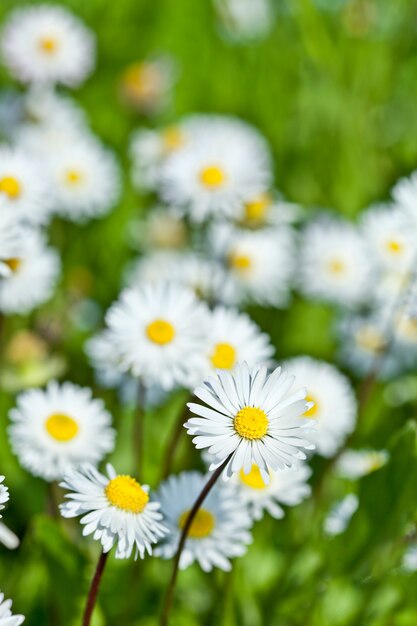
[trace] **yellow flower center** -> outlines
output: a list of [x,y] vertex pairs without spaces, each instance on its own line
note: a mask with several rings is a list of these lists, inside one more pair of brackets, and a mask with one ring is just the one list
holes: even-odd
[[269,422],[266,413],[261,409],[257,407],[245,406],[237,413],[234,419],[234,427],[236,432],[243,438],[250,440],[255,440],[262,439],[267,433]]
[[60,442],[67,442],[73,439],[77,434],[79,430],[79,427],[76,421],[68,415],[61,413],[54,413],[47,418],[45,425],[47,431],[51,437]]
[[216,165],[211,165],[202,169],[200,173],[200,180],[203,185],[208,188],[213,189],[219,188],[223,185],[226,180],[226,175],[222,168]]
[[267,485],[265,483],[261,475],[260,470],[257,464],[253,464],[251,469],[249,473],[245,474],[242,469],[240,470],[239,477],[242,483],[243,483],[250,488],[254,489],[259,490],[265,489]]
[[58,43],[56,39],[52,37],[50,37],[44,36],[46,37],[42,37],[39,41],[39,47],[41,50],[43,52],[50,55],[54,54],[57,51],[58,47]]
[[342,260],[336,258],[331,260],[328,263],[328,267],[329,271],[333,274],[339,275],[343,273],[346,269],[345,264]]
[[386,248],[388,252],[397,255],[402,253],[404,248],[403,244],[397,240],[392,239],[386,242]]
[[356,341],[359,346],[363,349],[370,352],[375,353],[379,353],[384,349],[385,343],[384,337],[381,333],[371,326],[365,325],[358,329],[356,336]]
[[174,338],[176,333],[174,328],[172,324],[165,320],[161,319],[157,319],[149,324],[146,329],[146,333],[148,338],[153,342],[160,345],[165,345],[171,342]]
[[125,511],[137,514],[142,512],[149,500],[149,495],[134,478],[127,475],[120,475],[112,479],[111,479],[105,488],[105,494],[109,502],[114,506]]
[[166,128],[162,132],[162,139],[164,147],[167,152],[172,152],[182,147],[185,142],[183,134],[179,128],[175,126],[171,126]]
[[232,253],[229,257],[229,263],[231,267],[235,269],[240,273],[247,273],[251,268],[252,264],[252,260],[250,256],[243,254],[237,253]]
[[311,418],[315,417],[319,410],[319,405],[316,399],[313,395],[309,394],[305,397],[306,402],[313,402],[313,406],[311,408],[304,412],[303,417]]
[[271,197],[265,193],[254,199],[246,203],[244,208],[245,210],[245,218],[249,221],[263,221],[271,204]]
[[22,260],[20,258],[14,257],[16,258],[12,258],[4,260],[3,263],[8,266],[10,270],[14,273],[18,272],[22,264]]
[[396,326],[399,333],[405,337],[411,340],[415,340],[417,336],[417,318],[408,316],[403,314],[398,316]]
[[65,172],[65,180],[69,185],[73,186],[77,185],[81,182],[83,178],[83,173],[75,169],[71,169]]
[[[201,539],[211,534],[215,526],[215,518],[213,514],[207,510],[202,508],[198,510],[196,515],[193,520],[188,533],[188,537],[195,539]],[[183,529],[189,516],[190,510],[187,510],[180,515],[178,522],[179,528]]]
[[0,179],[0,192],[4,193],[11,199],[15,199],[19,197],[21,193],[21,185],[15,177],[11,176],[6,176]]
[[236,357],[236,352],[232,345],[225,343],[219,343],[215,345],[215,346],[212,354],[210,358],[213,366],[220,369],[230,369],[234,366]]

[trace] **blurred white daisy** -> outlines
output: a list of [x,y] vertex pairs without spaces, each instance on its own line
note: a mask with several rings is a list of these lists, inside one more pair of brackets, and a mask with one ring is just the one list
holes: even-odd
[[[5,477],[4,475],[0,475],[0,511],[4,510],[5,506],[9,499],[9,493],[8,489],[3,483]],[[0,519],[2,516],[0,512],[0,514]]]
[[307,395],[306,400],[312,403],[311,407],[304,413],[304,417],[313,418],[316,422],[316,428],[311,438],[315,444],[317,453],[325,457],[330,457],[334,455],[346,439],[347,435],[353,431],[356,421],[357,405],[354,392],[351,386],[349,379],[331,364],[305,356],[301,356],[287,361],[284,366],[287,371],[296,377],[297,383],[307,388]]
[[266,510],[273,517],[277,519],[284,518],[285,512],[281,505],[294,506],[300,503],[311,494],[311,489],[307,482],[311,475],[311,469],[303,463],[297,466],[274,472],[270,471],[270,482],[266,484],[257,465],[253,464],[249,473],[245,474],[241,469],[239,473],[234,474],[231,480],[238,485],[239,495],[249,508],[251,516],[256,520],[261,520]]
[[180,151],[175,151],[164,161],[161,172],[160,191],[162,198],[169,204],[183,207],[194,221],[200,222],[212,215],[233,217],[238,213],[241,203],[269,185],[271,181],[271,161],[269,149],[263,137],[253,128],[239,119],[223,116],[196,115],[187,119],[187,128],[192,134],[192,141],[188,142]]
[[11,13],[4,27],[1,40],[1,44],[4,61],[10,72],[19,80],[26,83],[44,83],[48,84],[61,83],[70,87],[74,87],[81,83],[92,71],[95,59],[95,41],[92,32],[84,26],[82,22],[69,11],[63,7],[45,4],[37,6],[17,9]]
[[88,340],[85,345],[85,350],[97,374],[97,379],[102,386],[111,388],[120,385],[125,375],[122,373],[118,356],[115,353],[114,346],[109,334],[109,330],[104,330]]
[[85,462],[98,463],[109,452],[114,449],[115,433],[111,426],[111,416],[106,410],[101,399],[93,399],[91,390],[66,382],[60,385],[53,380],[45,389],[31,389],[18,396],[15,407],[10,412],[9,436],[12,449],[19,459],[21,465],[33,474],[49,481],[61,479],[68,470]]
[[417,223],[417,171],[411,173],[409,177],[401,178],[396,184],[392,190],[392,197],[400,209],[404,211],[405,216],[414,227]]
[[222,34],[233,41],[238,42],[260,39],[266,36],[272,28],[274,23],[274,12],[271,0],[215,0],[215,4],[220,22],[220,27]]
[[387,463],[389,456],[386,450],[379,451],[366,449],[360,450],[348,449],[343,452],[337,460],[336,469],[337,473],[342,477],[354,480],[369,474],[381,468]]
[[10,265],[10,259],[19,257],[23,250],[25,241],[24,236],[25,231],[21,228],[20,220],[13,213],[6,210],[4,205],[4,201],[0,199],[0,278],[10,276],[12,272]]
[[366,301],[372,289],[373,266],[370,253],[357,229],[349,223],[321,218],[309,224],[305,229],[302,236],[300,247],[301,251],[300,264],[300,288],[306,296],[345,306],[356,306]]
[[128,228],[128,233],[129,240],[134,247],[152,252],[157,251],[165,251],[181,249],[186,245],[188,236],[187,227],[183,217],[170,209],[162,206],[154,206],[143,220],[139,220],[130,222]]
[[242,469],[246,475],[251,471],[253,463],[259,466],[261,476],[267,484],[270,479],[270,470],[274,471],[295,465],[298,460],[307,458],[302,449],[312,450],[314,446],[309,439],[311,424],[308,419],[303,419],[303,414],[312,406],[305,399],[307,390],[300,388],[291,391],[295,378],[278,367],[269,376],[266,367],[257,366],[251,369],[245,363],[237,365],[232,373],[226,370],[218,371],[216,377],[209,377],[202,385],[194,390],[194,395],[206,404],[189,403],[188,407],[193,415],[184,425],[198,450],[206,448],[212,457],[211,470],[217,468],[230,457],[223,474],[224,478],[229,478],[234,473]]
[[48,183],[48,176],[30,156],[22,148],[3,145],[0,149],[0,197],[2,201],[2,211],[7,210],[13,213],[21,219],[32,224],[42,224],[46,222],[51,213],[51,203],[50,199],[51,189]]
[[401,566],[404,571],[408,573],[413,573],[417,571],[417,543],[412,545],[408,546],[403,556],[402,562]]
[[161,522],[160,504],[149,500],[149,486],[139,484],[133,477],[126,475],[118,475],[110,464],[107,465],[107,476],[100,473],[91,465],[87,464],[77,470],[70,470],[60,485],[71,493],[66,494],[67,501],[60,506],[62,516],[68,518],[82,516],[80,522],[83,526],[83,536],[93,535],[94,539],[100,541],[104,553],[109,552],[116,543],[116,558],[122,559],[129,558],[134,550],[136,557],[144,558],[146,552],[152,555],[152,545],[165,535],[166,529]]
[[[19,545],[20,542],[17,536],[2,522],[0,522],[0,543],[9,549],[16,549]],[[9,501],[9,492],[7,487],[3,483],[5,476],[0,476],[0,519],[2,518],[1,511],[5,508],[5,504]],[[0,626],[1,626],[1,619],[0,621]]]
[[46,246],[43,236],[35,230],[26,230],[24,235],[25,243],[19,256],[3,260],[3,264],[7,265],[10,271],[8,275],[0,280],[0,311],[9,314],[17,313],[22,314],[29,312],[49,299],[52,294],[60,269],[60,263],[56,251]]
[[176,77],[175,66],[172,59],[168,57],[155,57],[136,62],[128,66],[121,76],[121,93],[124,100],[135,109],[146,115],[153,115],[161,112],[169,105],[173,85]]
[[111,307],[106,316],[110,339],[113,343],[115,356],[117,355],[123,371],[130,371],[134,377],[141,377],[146,385],[159,384],[166,391],[177,386],[192,387],[200,379],[204,370],[209,318],[206,306],[198,300],[192,291],[179,285],[160,283],[153,285],[148,283],[139,288],[133,288],[123,291],[118,301]]
[[359,505],[359,500],[356,494],[350,493],[334,505],[326,518],[324,524],[324,532],[330,536],[335,536],[343,533],[347,528],[351,520]]
[[[231,568],[230,558],[241,556],[246,552],[247,546],[252,541],[250,531],[252,520],[245,505],[239,498],[235,487],[229,484],[221,486],[214,486],[198,511],[191,525],[180,560],[179,567],[184,570],[196,561],[204,571],[211,571],[215,566],[228,572]],[[207,481],[207,477],[198,471],[183,472],[177,476],[171,476],[159,487],[156,497],[160,504],[165,523],[169,532],[155,550],[155,555],[168,560],[175,555],[182,530],[194,503]]]
[[13,615],[11,611],[12,601],[4,599],[4,594],[0,592],[0,626],[19,626],[25,621],[25,617],[21,615]]
[[237,222],[243,227],[252,229],[291,224],[299,220],[302,214],[301,207],[293,203],[287,202],[279,198],[274,194],[268,191],[264,191],[246,199],[239,209],[239,213],[237,217]]
[[56,90],[34,85],[24,96],[23,107],[23,120],[19,130],[18,137],[25,129],[34,128],[43,129],[52,128],[65,129],[69,131],[80,131],[87,130],[87,122],[84,110],[72,99],[68,96],[57,93]]

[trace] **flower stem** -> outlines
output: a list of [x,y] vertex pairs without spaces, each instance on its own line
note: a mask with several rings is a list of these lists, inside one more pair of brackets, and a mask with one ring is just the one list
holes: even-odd
[[189,413],[189,410],[187,404],[187,400],[183,409],[179,414],[175,422],[166,448],[161,479],[165,479],[170,474],[175,456],[181,436],[184,431],[183,426]]
[[233,452],[226,459],[213,473],[196,500],[189,514],[182,530],[176,554],[175,555],[171,577],[168,587],[162,612],[160,622],[160,626],[168,626],[178,574],[180,560],[187,537],[193,521],[198,511],[206,498],[232,457]]
[[144,447],[145,405],[145,387],[141,380],[138,384],[135,410],[133,426],[133,453],[135,469],[135,473],[142,481]]
[[89,591],[83,617],[82,626],[89,626],[94,607],[96,603],[99,588],[101,580],[108,556],[110,552],[102,552],[99,558],[96,569]]

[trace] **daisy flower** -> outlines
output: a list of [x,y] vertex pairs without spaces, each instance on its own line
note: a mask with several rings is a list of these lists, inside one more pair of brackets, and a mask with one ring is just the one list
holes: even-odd
[[292,468],[270,472],[270,482],[265,484],[258,466],[254,463],[249,473],[245,474],[242,469],[230,479],[238,486],[240,497],[247,505],[254,520],[261,520],[266,510],[272,517],[279,519],[284,518],[285,512],[281,505],[292,506],[297,505],[310,495],[311,489],[307,482],[311,475],[311,470],[305,463]]
[[46,247],[43,236],[38,231],[28,230],[25,233],[25,244],[18,256],[3,260],[3,264],[7,265],[10,271],[8,275],[0,280],[0,311],[9,314],[17,313],[24,314],[29,312],[49,299],[52,293],[59,274],[60,266],[58,255],[53,249]]
[[[8,489],[3,483],[5,477],[4,475],[0,475],[0,511],[5,509],[5,505],[9,499],[9,493]],[[0,512],[0,514],[0,519],[2,516]]]
[[273,25],[274,21],[274,11],[270,0],[215,0],[215,4],[220,22],[220,26],[222,34],[229,39],[236,42],[245,42],[249,40],[256,40],[267,36]]
[[417,222],[417,172],[414,172],[408,177],[401,178],[396,184],[392,190],[392,197],[400,209],[404,211],[405,216],[414,226]]
[[[247,546],[252,540],[250,532],[252,522],[245,505],[239,498],[235,487],[229,484],[221,487],[215,486],[207,496],[192,523],[180,559],[179,567],[184,570],[196,561],[205,572],[211,571],[215,566],[228,572],[231,568],[230,558],[241,556],[246,552]],[[177,476],[171,476],[159,487],[156,497],[161,504],[161,511],[169,532],[155,550],[155,555],[167,559],[172,558],[176,553],[181,532],[195,501],[207,482],[207,477],[197,471],[183,472]]]
[[325,520],[324,525],[324,532],[329,536],[335,536],[343,533],[347,528],[351,520],[359,505],[359,500],[356,494],[350,493],[334,505]]
[[369,474],[379,469],[385,465],[389,458],[388,452],[385,450],[378,451],[374,450],[360,450],[348,449],[341,454],[336,465],[336,470],[340,477],[354,480]]
[[119,300],[111,307],[106,316],[110,339],[114,347],[114,353],[119,359],[121,369],[143,379],[146,385],[158,384],[167,391],[177,386],[192,387],[199,380],[204,370],[208,325],[208,311],[205,305],[197,300],[193,292],[186,288],[173,284],[158,283],[154,285],[144,283],[142,287],[127,289],[122,293]]
[[[0,543],[4,545],[7,549],[16,549],[19,545],[20,542],[18,538],[4,523],[0,522]],[[5,508],[5,504],[9,501],[9,492],[7,487],[3,483],[5,476],[0,476],[0,519],[2,518],[1,511]],[[1,607],[0,609],[0,616],[1,614]],[[0,626],[1,626],[1,619],[0,621]]]
[[67,501],[60,506],[62,517],[69,518],[82,516],[80,522],[84,527],[83,536],[93,535],[94,539],[100,541],[104,553],[109,552],[116,543],[116,558],[121,559],[129,558],[134,550],[136,559],[139,554],[142,559],[146,552],[152,555],[152,545],[165,535],[166,529],[161,522],[160,503],[149,500],[149,486],[139,484],[133,477],[126,475],[118,475],[109,463],[106,468],[107,476],[100,473],[91,465],[87,464],[77,470],[70,470],[60,485],[71,493],[66,494]]
[[24,235],[25,231],[22,228],[18,219],[13,213],[6,210],[4,201],[0,200],[0,278],[10,276],[12,272],[10,265],[10,259],[19,257],[24,247]]
[[125,101],[134,108],[146,115],[153,115],[162,111],[169,104],[172,89],[175,78],[175,68],[171,59],[167,58],[155,58],[153,59],[147,59],[129,65],[123,73],[121,80],[121,92]]
[[25,617],[21,615],[13,615],[11,611],[12,601],[4,599],[4,594],[0,592],[0,626],[19,626],[25,621]]
[[366,301],[372,288],[373,267],[370,254],[361,236],[352,224],[322,218],[309,224],[304,231],[301,242],[300,275],[300,286],[303,293],[308,297],[345,306],[356,306]]
[[160,206],[155,206],[147,215],[144,219],[130,224],[128,235],[131,242],[136,248],[144,249],[149,251],[160,250],[175,250],[183,248],[186,245],[188,236],[187,227],[183,217],[170,209]]
[[84,26],[82,22],[69,11],[58,6],[44,4],[15,10],[10,16],[3,30],[1,44],[4,61],[10,72],[19,80],[25,83],[39,83],[48,84],[61,83],[70,87],[78,86],[92,71],[95,59],[95,41],[92,32]]
[[307,389],[307,395],[306,400],[312,403],[309,409],[304,413],[304,417],[311,418],[316,421],[316,428],[311,438],[315,444],[317,453],[325,457],[332,457],[344,442],[348,434],[353,431],[356,421],[357,406],[355,396],[349,380],[334,366],[326,362],[302,356],[290,360],[285,363],[286,370],[294,375],[298,384],[304,385]]
[[237,217],[237,221],[242,227],[254,229],[269,227],[275,227],[281,225],[290,224],[296,222],[301,216],[301,208],[297,205],[278,198],[269,191],[265,191],[256,194],[252,197],[247,198],[241,206]]
[[274,471],[295,465],[298,460],[307,458],[302,449],[312,450],[315,446],[307,439],[311,425],[308,419],[303,419],[303,415],[312,405],[306,401],[306,389],[291,390],[294,382],[294,376],[290,376],[278,366],[269,376],[266,367],[257,366],[251,369],[245,363],[237,365],[233,372],[219,370],[216,376],[208,378],[202,385],[194,390],[194,395],[206,404],[189,403],[188,407],[193,415],[184,425],[198,450],[207,448],[213,460],[209,469],[213,470],[221,465],[230,457],[223,474],[224,478],[230,478],[232,474],[242,469],[248,475],[254,462],[258,466],[264,482],[268,484],[270,479],[270,470]]
[[206,220],[211,215],[232,217],[236,215],[242,202],[249,197],[268,186],[271,181],[271,161],[269,149],[265,141],[254,128],[240,120],[223,116],[196,115],[187,120],[187,128],[192,132],[192,141],[188,142],[180,151],[176,151],[164,161],[161,171],[161,196],[168,204],[183,207],[194,221],[199,222]]
[[111,415],[105,410],[104,403],[99,399],[93,399],[91,390],[66,382],[62,384],[52,381],[45,390],[33,389],[20,394],[17,399],[17,406],[10,411],[11,424],[9,428],[10,443],[22,466],[34,475],[39,476],[48,481],[60,480],[68,470],[85,462],[98,463],[108,453],[114,449],[115,433],[111,426]]
[[49,89],[42,86],[34,86],[25,94],[23,104],[23,121],[18,136],[27,129],[32,128],[44,129],[51,128],[65,129],[69,131],[86,131],[88,127],[85,113],[75,101],[68,96],[57,93],[54,89]]

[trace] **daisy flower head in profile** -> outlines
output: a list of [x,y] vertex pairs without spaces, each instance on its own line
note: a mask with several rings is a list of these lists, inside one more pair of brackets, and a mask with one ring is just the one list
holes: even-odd
[[171,58],[162,56],[146,59],[130,64],[123,73],[121,79],[121,94],[125,102],[135,109],[146,115],[151,116],[162,112],[169,105],[172,90],[176,77],[175,64]]
[[[242,556],[246,552],[247,546],[252,540],[250,530],[253,522],[244,503],[238,496],[238,490],[230,483],[222,486],[216,485],[207,496],[192,522],[179,563],[180,569],[186,569],[196,561],[206,573],[216,567],[226,571],[231,569],[230,558]],[[207,478],[204,474],[194,471],[186,471],[176,476],[172,475],[159,486],[156,496],[161,505],[161,510],[168,533],[156,547],[155,555],[167,559],[173,558],[177,550],[180,536],[195,501],[207,482]]]
[[174,283],[145,283],[141,287],[129,288],[123,291],[119,299],[109,310],[106,316],[109,337],[112,342],[122,370],[142,379],[143,383],[147,386],[158,384],[165,390],[171,390],[176,387],[192,388],[201,378],[204,371],[209,319],[207,306],[196,298],[195,294],[190,290]]
[[42,477],[46,481],[60,480],[68,470],[86,462],[99,463],[105,455],[114,449],[115,433],[111,426],[111,417],[100,399],[94,399],[90,389],[80,387],[69,382],[59,384],[52,380],[45,389],[31,389],[19,395],[15,407],[10,412],[9,439],[13,450],[23,467],[36,476]]
[[359,450],[353,449],[347,449],[339,456],[336,466],[336,470],[339,476],[349,479],[355,480],[380,469],[389,461],[389,453],[385,450],[379,450],[381,451],[366,449]]
[[354,392],[348,379],[335,367],[329,363],[305,356],[290,359],[284,364],[287,371],[294,375],[298,384],[304,385],[307,389],[307,400],[312,403],[309,409],[304,413],[304,417],[316,420],[316,428],[311,437],[315,444],[317,453],[325,457],[332,457],[344,442],[349,434],[353,431],[356,421],[357,405]]
[[4,202],[0,198],[0,278],[10,276],[12,272],[10,265],[10,259],[18,258],[23,250],[25,241],[24,236],[25,231],[22,227],[19,219],[13,213],[6,210]]
[[58,6],[43,4],[32,7],[19,8],[12,12],[4,27],[1,39],[3,60],[10,72],[21,82],[52,85],[60,83],[72,88],[78,86],[92,71],[95,59],[95,40],[91,31],[85,27],[83,23],[68,10]]
[[0,280],[0,311],[6,314],[25,314],[42,304],[50,298],[58,278],[60,267],[60,262],[56,251],[46,246],[43,235],[38,231],[30,229],[25,229],[24,236],[24,245],[18,255],[2,260],[2,266],[6,265],[9,271]]
[[186,123],[192,138],[180,151],[176,151],[163,162],[161,173],[161,197],[167,204],[182,207],[194,222],[201,222],[212,216],[221,216],[234,217],[245,198],[268,186],[272,178],[270,152],[265,140],[255,129],[241,120],[225,116],[196,115],[189,118]]
[[332,220],[321,217],[307,225],[301,237],[300,282],[300,289],[307,297],[349,307],[355,307],[365,302],[372,287],[373,265],[369,251],[361,235],[355,227],[347,222]]
[[0,591],[0,626],[19,626],[25,621],[25,617],[21,615],[13,615],[11,611],[12,604],[12,600],[5,600],[4,594]]
[[81,517],[80,522],[83,526],[83,536],[93,535],[94,539],[100,541],[104,553],[109,552],[116,544],[116,558],[121,559],[129,558],[134,550],[135,557],[144,558],[145,553],[152,554],[152,545],[165,535],[166,529],[162,522],[159,502],[150,501],[148,485],[142,485],[130,476],[117,474],[111,464],[106,465],[107,475],[101,474],[89,463],[77,469],[72,469],[67,473],[61,486],[70,492],[65,496],[66,502],[60,506],[61,515],[66,518]]
[[314,449],[310,431],[312,424],[304,415],[313,405],[306,400],[306,389],[300,388],[292,389],[295,378],[279,367],[269,374],[266,367],[256,366],[250,369],[247,364],[237,364],[233,371],[218,370],[216,377],[210,377],[194,390],[194,395],[205,404],[189,403],[188,407],[193,415],[184,425],[197,449],[207,449],[212,459],[210,471],[226,463],[222,477],[226,479],[242,469],[245,474],[250,474],[254,462],[258,467],[263,480],[268,484],[270,480],[270,472],[289,467],[306,458],[304,451]]

